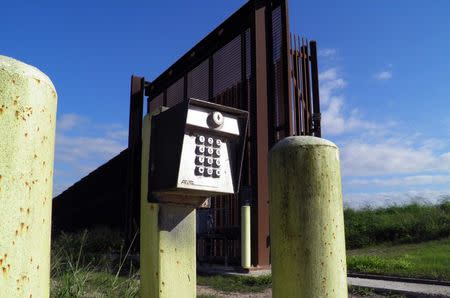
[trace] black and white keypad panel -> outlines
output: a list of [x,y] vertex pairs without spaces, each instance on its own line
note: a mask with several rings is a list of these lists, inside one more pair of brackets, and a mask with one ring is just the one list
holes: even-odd
[[216,178],[220,178],[221,174],[221,151],[222,141],[220,137],[214,136],[200,135],[196,135],[195,161],[195,175],[200,176]]

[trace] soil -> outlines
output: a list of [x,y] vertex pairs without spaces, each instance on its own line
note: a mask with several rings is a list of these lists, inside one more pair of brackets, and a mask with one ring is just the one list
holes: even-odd
[[[226,292],[218,291],[206,286],[197,286],[197,295],[214,295],[215,297],[226,298],[233,298],[237,297],[248,298],[270,298],[272,297],[272,293],[271,289],[268,289],[263,292],[259,293],[240,293]],[[372,295],[374,296],[361,296],[349,293],[349,298],[353,298],[370,297],[375,298],[382,297],[386,297],[375,294]]]
[[197,286],[197,295],[213,295],[217,297],[224,298],[234,297],[253,298],[270,298],[272,297],[272,293],[271,289],[268,289],[263,292],[259,293],[242,293],[224,292],[218,291],[206,286]]

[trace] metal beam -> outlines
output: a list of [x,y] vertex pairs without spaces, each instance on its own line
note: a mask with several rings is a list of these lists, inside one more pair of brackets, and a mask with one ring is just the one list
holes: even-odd
[[320,107],[319,84],[318,73],[317,50],[317,46],[315,41],[311,41],[310,44],[311,58],[310,56],[311,62],[311,71],[312,83],[313,105],[313,122],[314,136],[321,137],[321,114]]
[[126,202],[124,202],[124,220],[126,239],[129,245],[139,227],[140,211],[140,190],[141,186],[140,181],[141,164],[142,130],[143,105],[145,81],[144,77],[132,76],[131,79],[130,104],[129,129],[128,142],[127,190]]
[[236,32],[241,32],[250,26],[250,18],[248,17],[251,13],[253,6],[253,2],[249,1],[214,30],[198,43],[151,83],[146,90],[146,95],[150,97],[150,101],[155,96],[162,92],[167,86],[169,86],[176,81],[184,74],[194,68],[206,59],[207,59],[210,54],[219,49],[236,37]]
[[268,168],[267,164],[268,156],[268,118],[267,73],[267,52],[266,48],[267,44],[266,35],[266,13],[267,7],[263,5],[258,5],[255,10],[254,15],[254,26],[253,33],[255,60],[254,66],[255,72],[255,96],[252,102],[252,115],[256,116],[256,121],[252,121],[254,128],[253,141],[256,141],[256,147],[253,142],[252,162],[253,166],[256,170],[256,184],[256,194],[255,207],[253,208],[252,225],[253,246],[252,259],[254,265],[263,266],[267,266],[270,264],[269,237],[269,225],[268,218],[269,214],[268,195]]
[[293,109],[294,107],[291,89],[291,79],[290,50],[290,34],[289,21],[288,4],[286,0],[282,0],[280,3],[281,10],[282,30],[282,77],[283,87],[282,85],[283,98],[285,101],[284,110],[286,121],[290,121],[286,127],[287,129],[285,136],[290,136],[296,133],[294,125],[294,117],[295,117]]

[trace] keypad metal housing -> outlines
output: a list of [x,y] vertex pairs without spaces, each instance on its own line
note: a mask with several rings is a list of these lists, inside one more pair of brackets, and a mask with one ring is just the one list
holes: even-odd
[[[222,194],[233,194],[238,191],[247,127],[248,112],[195,99],[190,99],[173,107],[162,113],[152,117],[149,184],[149,201],[158,201],[165,200],[171,196],[180,196],[189,201],[188,197],[204,197]],[[217,121],[211,122],[212,114],[216,117],[218,112],[221,116],[221,125],[217,127]],[[175,199],[178,203],[183,200]]]

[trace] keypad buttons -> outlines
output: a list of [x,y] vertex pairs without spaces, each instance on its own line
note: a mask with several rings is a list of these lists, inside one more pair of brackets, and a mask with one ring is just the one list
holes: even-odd
[[221,159],[214,159],[214,164],[212,164],[216,167],[220,167],[220,163],[221,165],[220,160]]
[[197,156],[196,159],[196,164],[200,165],[204,165],[203,164],[205,160],[206,159],[202,156]]
[[212,176],[213,174],[213,169],[211,168],[206,168],[206,171],[204,172],[205,176]]
[[197,136],[196,140],[198,144],[204,144],[205,140],[205,136],[201,135]]
[[205,171],[204,167],[197,166],[195,169],[195,170],[196,175],[202,175],[206,172]]
[[204,154],[205,152],[205,147],[203,146],[197,146],[196,149],[196,153],[199,154]]
[[222,141],[221,139],[205,135],[197,135],[195,138],[196,147],[195,148],[195,174],[198,176],[202,176],[209,179],[214,178],[220,178],[221,174],[221,155]]

